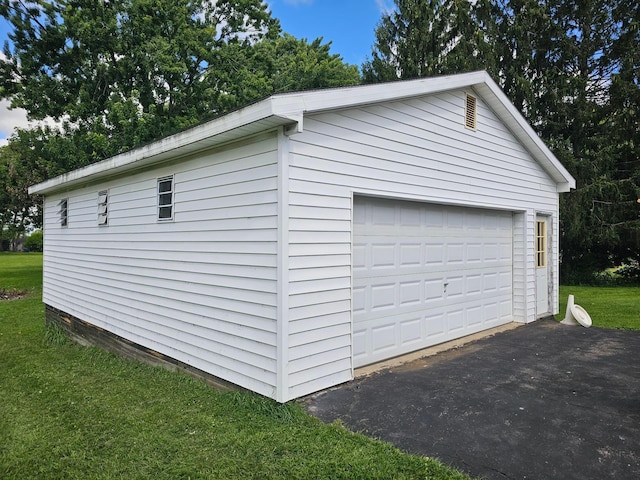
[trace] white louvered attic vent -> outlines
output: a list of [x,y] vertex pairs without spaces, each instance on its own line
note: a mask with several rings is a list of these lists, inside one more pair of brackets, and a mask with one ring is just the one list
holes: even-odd
[[98,225],[103,226],[108,224],[108,191],[106,190],[98,193]]
[[61,227],[67,227],[68,225],[68,199],[62,199],[58,204],[59,208],[58,212],[60,220],[60,223]]
[[465,121],[465,126],[470,129],[476,130],[477,126],[476,117],[477,119],[477,104],[476,97],[468,94],[466,96]]

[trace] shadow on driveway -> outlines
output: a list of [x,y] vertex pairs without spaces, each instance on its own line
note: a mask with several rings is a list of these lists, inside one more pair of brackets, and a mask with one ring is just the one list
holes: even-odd
[[380,372],[308,398],[305,403],[309,413],[327,422],[341,419],[347,428],[387,441],[408,452],[437,458],[475,477],[491,479],[640,479],[640,332],[566,326],[551,320],[542,320],[389,370]]

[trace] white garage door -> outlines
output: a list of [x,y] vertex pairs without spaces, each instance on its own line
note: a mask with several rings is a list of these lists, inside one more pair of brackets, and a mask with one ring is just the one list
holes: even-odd
[[360,366],[457,338],[512,321],[512,213],[506,212],[425,204],[413,202],[355,197],[354,204],[353,270],[353,344],[354,366]]

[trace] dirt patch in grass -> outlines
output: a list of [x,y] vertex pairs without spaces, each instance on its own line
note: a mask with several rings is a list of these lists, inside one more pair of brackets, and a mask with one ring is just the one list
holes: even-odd
[[27,296],[29,292],[27,290],[7,289],[0,289],[0,301],[5,301],[12,300],[21,299]]

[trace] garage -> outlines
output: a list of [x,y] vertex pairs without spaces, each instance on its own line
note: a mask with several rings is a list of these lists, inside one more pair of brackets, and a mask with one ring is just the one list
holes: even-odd
[[90,342],[151,361],[178,366],[214,384],[235,385],[284,402],[355,379],[356,368],[511,322],[528,323],[558,312],[559,197],[575,186],[575,181],[486,72],[333,89],[279,94],[171,136],[31,187],[29,193],[44,195],[44,300],[47,320]]
[[504,324],[513,321],[512,281],[513,259],[513,216],[511,212],[364,197],[354,197],[353,252],[353,349],[354,367],[362,366]]

